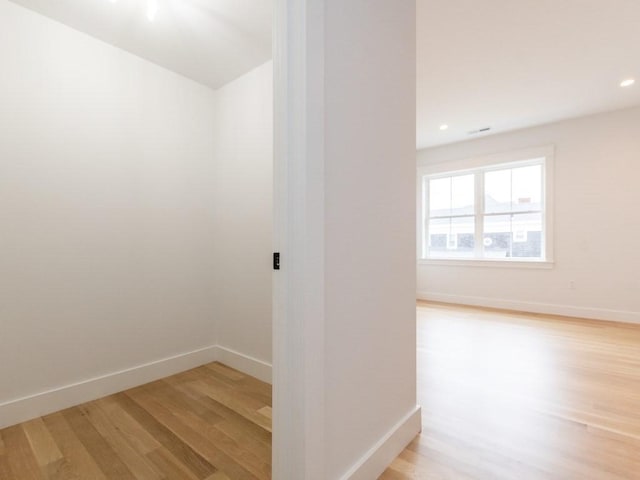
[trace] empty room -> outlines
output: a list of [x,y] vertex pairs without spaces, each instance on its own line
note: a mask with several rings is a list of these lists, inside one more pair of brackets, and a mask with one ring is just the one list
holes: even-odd
[[640,3],[629,0],[0,0],[0,480],[365,480],[384,479],[513,480],[640,480],[640,229],[638,225],[640,129]]
[[130,479],[376,479],[420,430],[420,407],[416,404],[415,347],[415,2],[262,0],[0,0],[0,245],[0,480]]
[[624,1],[426,1],[418,1],[417,200],[418,400],[423,412],[423,432],[397,460],[383,478],[510,479],[639,479],[640,475],[640,230],[636,209],[640,207],[640,61],[640,3]]
[[0,1],[0,9],[0,123],[2,267],[0,338],[0,428],[0,479],[57,478],[76,479],[269,478],[271,473],[271,279],[273,159],[271,2],[143,1]]

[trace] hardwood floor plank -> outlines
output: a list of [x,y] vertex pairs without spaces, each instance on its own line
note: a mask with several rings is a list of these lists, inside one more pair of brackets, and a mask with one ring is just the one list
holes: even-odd
[[12,472],[8,463],[8,460],[5,455],[0,455],[0,479],[5,480],[13,480],[17,477],[14,477]]
[[223,471],[234,478],[245,478],[249,480],[268,479],[270,475],[270,465],[268,472],[263,472],[258,464],[257,466],[248,452],[238,454],[238,449],[234,441],[217,433],[212,429],[208,429],[206,423],[198,420],[191,412],[181,412],[176,415],[150,395],[143,391],[136,391],[128,392],[132,399],[152,415],[186,443],[218,469]]
[[192,398],[174,387],[170,382],[163,381],[157,383],[155,390],[144,390],[147,394],[154,395],[154,391],[162,396],[162,398],[171,403],[175,410],[181,412],[189,412],[198,416],[211,425],[213,425],[224,420],[224,418],[207,405]]
[[259,461],[264,464],[270,466],[272,458],[271,446],[257,438],[234,422],[224,420],[215,424],[214,428],[235,441],[237,445],[240,445],[252,452]]
[[257,411],[259,414],[270,420],[272,420],[272,411],[271,407],[267,406],[265,406]]
[[0,431],[0,479],[14,480],[14,477],[10,469],[6,453],[5,445],[3,437],[3,433],[4,432]]
[[239,394],[223,383],[213,378],[204,377],[191,384],[192,388],[233,410],[253,423],[259,425],[267,431],[271,432],[271,422],[263,416],[258,413],[259,409],[266,405],[258,401],[251,399],[246,395]]
[[86,449],[64,417],[62,413],[60,412],[43,417],[43,421],[48,429],[64,457],[63,461],[52,464],[53,470],[49,470],[49,476],[65,479],[68,477],[78,479],[106,480],[107,478]]
[[167,427],[160,422],[152,415],[124,393],[120,393],[115,396],[120,406],[149,432],[165,448],[194,474],[198,478],[204,478],[216,472],[216,468],[190,446],[184,442]]
[[41,418],[39,418],[22,424],[22,427],[27,437],[33,452],[41,468],[47,469],[47,466],[60,460],[64,457],[63,456],[50,433]]
[[216,472],[218,473],[214,474],[206,479],[204,480],[232,480],[223,472]]
[[244,431],[249,435],[270,447],[272,439],[271,432],[254,423],[230,408],[215,400],[208,396],[199,389],[193,386],[194,381],[176,383],[170,378],[165,380],[173,386],[179,391],[190,398],[204,404],[207,409],[224,418],[227,422]]
[[213,377],[221,381],[226,380],[231,387],[247,394],[254,399],[261,401],[266,404],[271,404],[272,390],[272,386],[247,375],[233,376],[233,370],[226,366],[219,363],[215,363],[202,366],[210,371]]
[[102,398],[93,403],[98,406],[105,414],[113,424],[120,434],[133,446],[136,451],[146,454],[162,447],[161,443],[148,431],[122,408],[114,396]]
[[138,452],[135,449],[118,430],[111,420],[98,405],[97,403],[91,403],[79,407],[80,410],[97,431],[104,439],[126,466],[135,478],[149,480],[163,480],[164,476],[156,469],[152,465],[144,456],[144,452]]
[[[164,448],[160,448],[148,453],[147,457],[164,475],[166,480],[202,480],[203,477],[195,475],[191,470]],[[211,476],[207,476],[208,479]]]
[[45,478],[38,464],[22,426],[19,425],[5,429],[2,435],[5,447],[7,462],[10,471],[12,471],[15,478],[22,480],[43,480]]
[[203,366],[203,368],[210,370],[219,374],[227,378],[234,383],[241,382],[247,378],[251,378],[258,383],[263,383],[249,376],[229,367],[218,362],[214,362]]
[[88,420],[86,415],[80,407],[63,410],[63,415],[78,438],[98,465],[107,478],[120,478],[123,480],[136,480],[132,473],[125,464],[111,447]]
[[[138,389],[129,392],[130,395],[141,392],[154,398],[163,398],[163,405],[167,407],[186,424],[191,426],[197,431],[206,433],[207,438],[215,443],[220,442],[221,448],[233,458],[241,458],[243,463],[252,462],[259,466],[259,472],[270,471],[271,459],[271,451],[270,442],[262,443],[251,434],[245,434],[242,429],[242,425],[235,422],[230,422],[213,410],[210,404],[202,403],[182,393],[168,382],[163,381],[154,383],[152,388]],[[242,449],[237,447],[242,444]]]
[[49,464],[46,468],[46,475],[49,480],[83,480],[86,478],[94,478],[81,476],[73,466],[64,458],[63,458],[55,462]]

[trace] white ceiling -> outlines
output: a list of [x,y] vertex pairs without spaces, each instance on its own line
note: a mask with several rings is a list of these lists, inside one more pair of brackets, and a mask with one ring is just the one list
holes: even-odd
[[271,58],[272,0],[157,0],[158,12],[153,22],[147,20],[147,0],[11,0],[17,3],[130,52],[215,89],[251,70]]
[[[496,133],[604,111],[640,105],[640,0],[418,0],[418,64],[417,147],[421,148],[475,138],[481,135],[468,135],[469,131],[489,126]],[[626,77],[636,77],[635,86],[624,89],[618,86]],[[449,124],[449,130],[440,131],[441,124]]]
[[[417,148],[423,148],[594,113],[640,105],[640,0],[417,0],[418,10],[417,78],[418,82],[417,129]],[[146,17],[147,0],[11,0],[211,87],[218,88],[271,58],[272,0],[158,0],[158,15],[152,23]],[[630,76],[639,80],[633,88],[621,89],[618,84]],[[471,135],[467,132],[490,126],[490,133]],[[441,124],[450,125],[448,130],[440,131]]]

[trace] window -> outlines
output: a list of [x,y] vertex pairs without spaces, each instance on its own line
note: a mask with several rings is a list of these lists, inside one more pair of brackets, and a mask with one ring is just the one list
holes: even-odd
[[419,177],[422,192],[420,258],[430,260],[526,262],[549,262],[551,258],[550,186],[551,182],[552,151],[548,148],[541,151],[533,151],[488,157],[449,164],[423,168]]

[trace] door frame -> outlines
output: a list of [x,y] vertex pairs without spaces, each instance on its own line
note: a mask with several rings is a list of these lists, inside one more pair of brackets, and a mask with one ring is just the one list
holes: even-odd
[[281,253],[281,270],[273,272],[273,480],[322,480],[324,476],[324,194],[324,0],[274,0],[274,250]]

